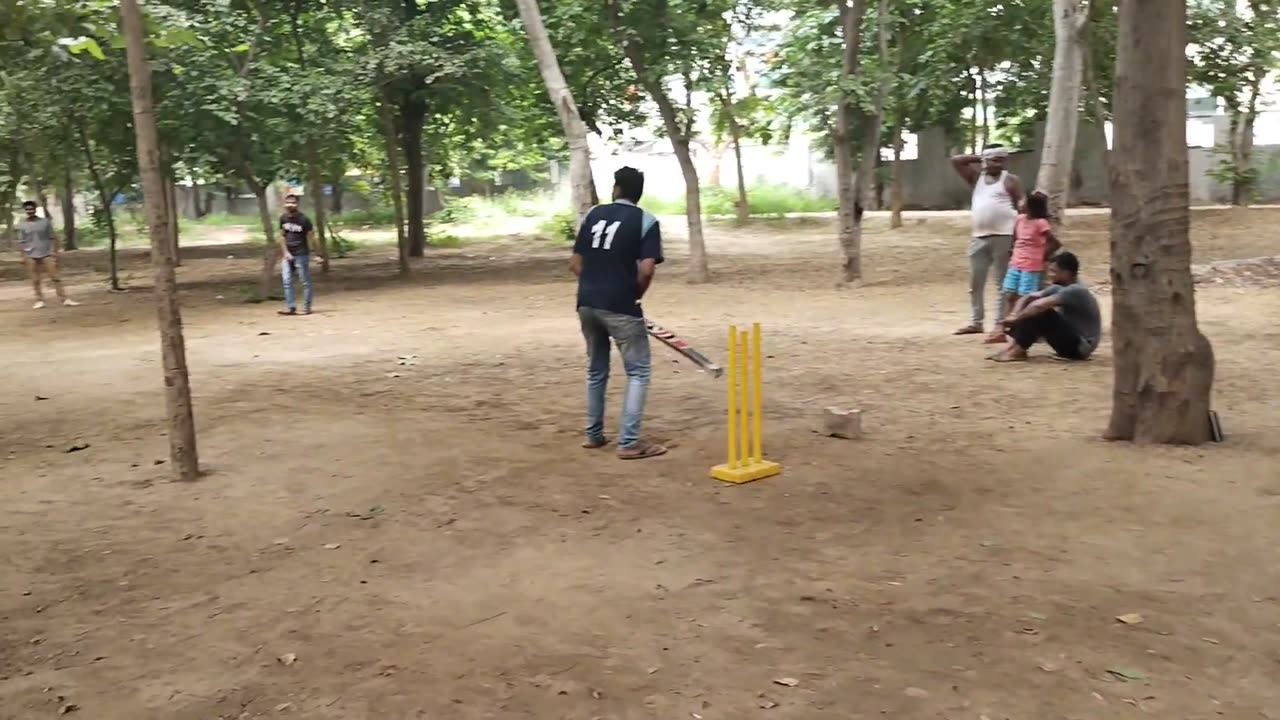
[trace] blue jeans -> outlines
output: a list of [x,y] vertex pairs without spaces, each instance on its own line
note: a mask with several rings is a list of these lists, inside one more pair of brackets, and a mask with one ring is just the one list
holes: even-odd
[[295,296],[293,286],[293,271],[296,270],[302,283],[304,294],[304,308],[309,311],[312,305],[313,297],[313,291],[309,267],[310,254],[294,255],[292,260],[285,260],[281,262],[282,278],[286,304],[289,310],[296,310]]
[[619,448],[627,448],[636,444],[640,437],[643,412],[651,374],[650,343],[643,318],[581,306],[578,311],[589,359],[587,390],[587,418],[586,435],[593,440],[603,438],[606,389],[610,370],[610,340],[617,344],[628,380],[623,401],[622,424]]

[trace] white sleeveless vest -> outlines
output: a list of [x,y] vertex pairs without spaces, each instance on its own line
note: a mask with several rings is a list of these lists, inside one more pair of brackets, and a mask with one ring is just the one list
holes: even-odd
[[981,237],[995,235],[1012,235],[1017,213],[1005,185],[1008,172],[1003,172],[995,182],[988,182],[989,176],[983,172],[979,177],[973,189],[971,208],[973,224],[973,237]]

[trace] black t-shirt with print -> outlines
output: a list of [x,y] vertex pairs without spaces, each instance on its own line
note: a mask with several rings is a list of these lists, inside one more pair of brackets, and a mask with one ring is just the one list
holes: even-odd
[[650,258],[661,264],[663,260],[660,228],[656,217],[626,200],[620,200],[595,207],[588,214],[579,230],[573,251],[584,259],[578,284],[577,305],[639,317],[643,317],[640,299],[637,262]]
[[287,213],[281,216],[279,224],[284,235],[286,248],[291,255],[300,255],[309,254],[309,246],[307,238],[313,229],[313,224],[305,214],[299,212],[291,215]]

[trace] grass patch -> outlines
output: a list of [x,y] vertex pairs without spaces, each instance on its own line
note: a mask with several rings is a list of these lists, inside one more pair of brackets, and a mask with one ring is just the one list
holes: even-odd
[[208,214],[198,219],[182,218],[182,224],[190,224],[198,226],[223,227],[251,226],[258,226],[261,222],[257,215],[235,215],[221,212]]
[[[792,213],[825,212],[834,211],[838,206],[837,198],[814,195],[800,189],[784,186],[762,185],[747,189],[751,216],[776,216]],[[702,214],[731,216],[736,215],[737,190],[721,187],[702,187],[701,193]],[[642,203],[644,208],[656,214],[678,215],[686,213],[687,204],[683,196],[676,199],[657,198],[645,199]]]

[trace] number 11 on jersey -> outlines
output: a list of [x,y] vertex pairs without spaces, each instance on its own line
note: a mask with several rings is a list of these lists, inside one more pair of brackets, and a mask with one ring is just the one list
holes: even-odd
[[620,221],[615,221],[607,224],[605,220],[599,220],[592,228],[592,235],[593,237],[592,248],[601,248],[603,238],[603,250],[610,250],[615,236],[620,226]]

